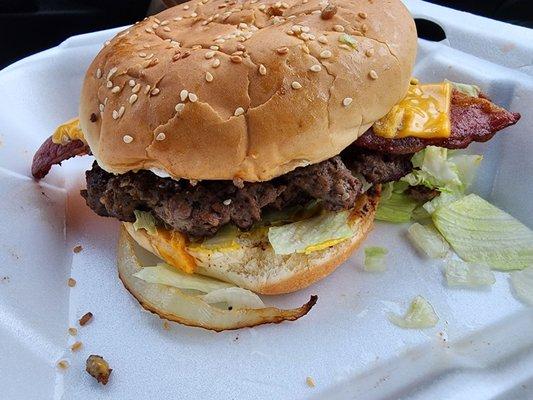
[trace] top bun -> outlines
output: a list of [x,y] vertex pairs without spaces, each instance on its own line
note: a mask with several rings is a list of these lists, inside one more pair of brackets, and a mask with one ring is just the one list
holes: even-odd
[[175,178],[202,179],[241,179],[245,181],[266,181],[299,167],[316,163],[337,155],[387,112],[406,94],[416,54],[417,38],[413,19],[400,0],[339,0],[331,4],[315,0],[290,0],[274,3],[257,0],[202,0],[182,4],[139,22],[107,42],[88,69],[82,91],[80,109],[80,123],[92,151],[101,167],[116,174],[144,168],[163,171]]

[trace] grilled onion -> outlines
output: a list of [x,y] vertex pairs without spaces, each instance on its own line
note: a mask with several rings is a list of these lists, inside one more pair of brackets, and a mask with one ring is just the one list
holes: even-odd
[[270,307],[255,309],[234,309],[230,310],[217,307],[207,303],[199,296],[192,295],[176,288],[164,285],[148,283],[132,275],[142,269],[136,250],[137,245],[123,227],[121,226],[118,249],[118,270],[119,276],[125,287],[139,302],[143,308],[165,319],[187,325],[217,331],[229,330],[269,323],[279,323],[283,321],[293,321],[307,314],[317,301],[317,296],[312,296],[307,303],[298,308],[286,310]]

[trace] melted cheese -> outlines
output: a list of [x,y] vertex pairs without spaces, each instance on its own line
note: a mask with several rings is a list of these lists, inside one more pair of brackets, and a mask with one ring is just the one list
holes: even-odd
[[79,125],[79,118],[74,118],[57,127],[52,136],[53,143],[63,145],[73,140],[81,140],[86,143],[83,133]]
[[451,132],[451,126],[449,114],[450,110],[451,94],[451,85],[447,82],[432,84],[418,84],[418,80],[412,80],[405,98],[393,107],[386,116],[374,123],[373,130],[375,134],[390,139],[407,137],[432,138],[446,138],[450,136]]
[[163,240],[157,240],[152,243],[163,260],[169,264],[187,273],[194,273],[196,262],[194,258],[187,251],[187,241],[186,236],[177,231],[174,231],[158,228],[156,235],[160,236]]

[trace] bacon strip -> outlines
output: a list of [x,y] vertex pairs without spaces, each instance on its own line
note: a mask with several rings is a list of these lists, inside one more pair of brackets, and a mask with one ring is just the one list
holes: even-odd
[[492,138],[498,131],[516,123],[520,118],[520,114],[510,112],[494,104],[484,96],[472,97],[454,90],[452,94],[450,111],[451,127],[451,134],[449,138],[425,139],[413,137],[408,137],[397,139],[390,139],[375,135],[371,128],[355,141],[353,145],[362,148],[393,154],[407,154],[419,151],[429,145],[433,145],[452,149],[465,148],[473,141],[484,142]]
[[52,137],[49,137],[41,146],[37,151],[33,159],[31,171],[34,178],[38,180],[44,178],[48,173],[53,165],[59,164],[63,161],[73,157],[90,154],[90,147],[80,140],[73,140],[63,145],[54,143],[53,144]]

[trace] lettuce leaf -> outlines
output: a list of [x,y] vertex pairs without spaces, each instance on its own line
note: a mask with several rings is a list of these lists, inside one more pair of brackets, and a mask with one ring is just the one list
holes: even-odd
[[323,214],[304,220],[280,226],[269,227],[268,238],[276,254],[285,255],[295,253],[308,253],[329,247],[341,242],[353,236],[354,232],[348,223],[349,211],[341,212],[324,212]]
[[533,265],[533,231],[505,212],[492,205],[475,194],[471,194],[456,201],[440,206],[433,212],[432,217],[435,226],[462,259],[469,262],[487,264],[493,268],[502,270],[521,269]]
[[258,295],[249,290],[238,287],[231,287],[227,288],[224,288],[212,291],[200,297],[208,304],[213,304],[222,303],[226,304],[228,308],[237,309],[258,309],[265,308],[265,305]]
[[449,248],[449,244],[444,239],[432,226],[428,226],[415,223],[408,228],[408,236],[410,240],[415,246],[419,250],[431,258],[444,258],[448,252]]
[[165,263],[159,263],[155,266],[145,267],[132,275],[146,282],[156,284],[161,284],[178,288],[179,289],[195,290],[207,293],[217,290],[232,287],[233,285],[207,277],[202,275],[185,273]]
[[409,196],[403,193],[395,193],[393,190],[389,198],[385,200],[381,199],[374,219],[388,222],[399,223],[409,222],[411,219],[413,211],[418,206],[418,202]]
[[134,221],[133,226],[136,231],[140,229],[144,229],[150,234],[156,234],[156,220],[150,212],[146,212],[138,210],[134,210],[134,214],[136,218],[135,223]]
[[412,157],[411,161],[416,169],[400,180],[412,186],[423,185],[432,189],[437,189],[441,192],[456,193],[464,193],[474,179],[477,168],[482,160],[482,156],[478,155],[449,155],[448,149],[434,146],[428,146],[427,148],[417,153]]
[[479,87],[478,86],[469,84],[453,82],[448,80],[444,80],[447,82],[451,84],[453,88],[457,90],[462,93],[472,97],[478,97],[481,91]]
[[449,260],[445,265],[445,274],[448,285],[453,286],[467,286],[471,287],[491,285],[495,283],[495,277],[489,266],[481,264],[468,263],[458,260]]
[[510,278],[512,286],[516,295],[520,300],[529,305],[533,307],[533,265],[521,271],[512,272]]
[[388,250],[383,247],[371,247],[373,246],[364,248],[365,259],[364,260],[364,270],[370,272],[382,272],[386,270],[386,255],[388,254]]
[[402,328],[409,329],[421,329],[433,327],[436,325],[439,319],[435,311],[430,303],[426,299],[421,296],[416,296],[411,303],[406,313],[402,316],[390,313],[389,320],[394,324]]

